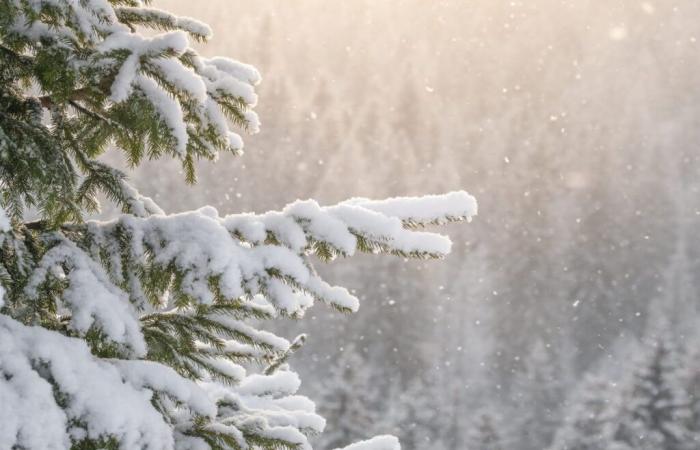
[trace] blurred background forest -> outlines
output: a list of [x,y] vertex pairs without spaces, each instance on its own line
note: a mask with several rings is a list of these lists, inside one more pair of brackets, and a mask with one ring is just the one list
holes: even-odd
[[[698,335],[700,271],[700,2],[689,0],[643,2],[603,0],[464,1],[386,0],[209,0],[205,1],[159,0],[154,6],[202,19],[213,27],[216,37],[201,49],[205,55],[226,55],[255,65],[264,77],[259,90],[262,133],[246,139],[246,155],[200,164],[198,184],[186,189],[178,164],[145,165],[134,173],[134,184],[171,213],[211,204],[224,213],[277,209],[298,198],[314,198],[325,204],[356,196],[378,198],[466,189],[480,200],[479,217],[471,224],[450,227],[455,251],[446,261],[419,262],[369,257],[337,262],[323,268],[328,278],[355,290],[363,301],[359,314],[350,318],[317,305],[302,321],[286,323],[285,335],[308,332],[308,343],[290,362],[305,380],[303,388],[330,422],[326,433],[318,438],[318,448],[330,448],[379,433],[397,433],[405,450],[591,448],[561,445],[580,429],[591,407],[604,423],[606,409],[629,408],[655,366],[663,376],[656,377],[688,408],[671,417],[673,424],[700,423],[700,356]],[[670,444],[677,437],[659,436],[656,448],[700,448]]]

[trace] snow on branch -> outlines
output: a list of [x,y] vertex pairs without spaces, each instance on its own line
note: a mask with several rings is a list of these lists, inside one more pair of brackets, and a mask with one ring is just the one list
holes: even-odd
[[[0,418],[18,413],[0,433],[0,440],[30,447],[44,445],[44,438],[62,448],[64,443],[109,436],[129,448],[169,449],[174,441],[196,445],[202,440],[245,446],[251,436],[271,447],[282,445],[311,449],[306,436],[322,432],[325,424],[310,400],[296,394],[301,380],[283,364],[293,346],[289,341],[244,322],[251,318],[268,318],[278,314],[300,317],[317,299],[345,311],[356,311],[360,303],[346,289],[328,284],[317,275],[310,260],[314,255],[325,261],[362,252],[395,254],[420,258],[444,256],[451,248],[447,236],[412,229],[416,225],[467,219],[477,213],[474,198],[463,192],[425,198],[393,199],[383,202],[354,200],[323,208],[313,201],[297,201],[277,212],[222,216],[212,207],[174,215],[160,214],[157,206],[121,185],[124,195],[144,203],[136,215],[124,215],[107,222],[92,221],[41,236],[45,249],[28,276],[23,296],[38,304],[47,292],[56,292],[53,319],[45,311],[42,321],[86,340],[69,338],[43,328],[26,326],[8,316],[0,315],[0,369],[12,381],[0,384],[0,389],[13,391],[0,408]],[[378,437],[346,449],[396,450],[400,447],[392,437]],[[102,408],[102,393],[119,391],[119,410]],[[243,362],[267,363],[264,374],[248,374]],[[70,412],[54,403],[53,390],[66,396]],[[3,310],[19,317],[27,316],[14,300]],[[26,428],[47,422],[45,436]],[[72,422],[85,425],[76,431],[65,424]],[[27,419],[37,408],[42,410],[36,419]],[[119,415],[111,422],[106,415]]]
[[174,30],[178,29],[187,32],[195,39],[204,41],[210,39],[213,33],[210,27],[206,24],[195,19],[187,17],[180,17],[160,9],[148,7],[136,7],[120,6],[115,8],[116,15],[121,22],[130,25],[151,25],[164,30]]
[[[63,62],[71,73],[72,92],[42,92],[41,104],[47,107],[65,100],[78,111],[100,119],[92,126],[106,127],[118,135],[117,146],[132,153],[131,158],[138,159],[143,148],[133,148],[130,141],[153,146],[151,154],[168,152],[182,159],[192,180],[192,158],[196,156],[215,159],[220,151],[241,152],[243,145],[240,135],[232,130],[231,123],[247,132],[258,132],[259,119],[252,109],[258,101],[254,86],[260,82],[260,74],[251,66],[225,57],[203,58],[190,47],[190,39],[201,41],[209,39],[213,33],[208,25],[188,17],[180,17],[159,9],[144,6],[141,1],[119,6],[105,0],[70,1],[38,0],[30,2],[10,1],[6,8],[15,17],[7,31],[22,45],[17,48],[42,49],[49,43],[72,55]],[[158,123],[163,135],[134,141],[134,133],[149,135],[149,127],[138,128],[130,126],[128,116],[139,110],[143,122]],[[150,36],[139,32],[142,26],[164,32]],[[35,63],[30,49],[27,57]],[[81,49],[74,53],[69,49]]]
[[[216,383],[203,382],[199,384],[207,393],[208,397],[220,405],[219,415],[236,418],[241,416],[249,418],[245,421],[228,420],[229,426],[234,425],[241,432],[245,433],[247,429],[254,429],[271,439],[279,439],[297,445],[304,449],[310,449],[306,436],[308,434],[316,434],[322,432],[325,426],[325,420],[316,413],[314,403],[306,397],[295,395],[301,383],[297,374],[291,371],[281,370],[270,375],[250,374],[237,386],[229,387]],[[214,430],[220,425],[212,424]]]
[[343,203],[355,204],[402,220],[406,225],[415,226],[423,226],[431,224],[442,224],[455,221],[464,220],[470,221],[473,216],[477,215],[478,207],[476,199],[465,192],[459,191],[441,195],[429,195],[418,197],[403,197],[374,201],[359,198],[349,200]]
[[401,447],[397,438],[393,436],[384,435],[386,436],[378,436],[369,440],[356,443],[338,450],[400,450]]
[[[138,384],[123,381],[120,371],[110,363],[96,359],[82,340],[67,337],[40,327],[28,327],[4,315],[0,315],[0,399],[0,442],[4,446],[35,449],[65,449],[71,447],[71,442],[112,436],[121,443],[121,448],[173,449],[173,438],[170,426],[151,402],[152,393]],[[208,411],[214,411],[214,404],[202,405],[206,398],[202,397],[196,405]],[[54,389],[57,385],[59,398],[64,405],[59,407]],[[161,385],[174,380],[173,376],[160,380]],[[183,380],[178,380],[172,388],[182,388]]]
[[[427,204],[424,199],[393,199],[386,206],[387,214],[379,211],[384,205],[380,202],[351,202],[323,208],[313,201],[298,201],[278,212],[271,212],[260,215],[246,214],[221,217],[213,207],[170,216],[158,215],[142,218],[126,215],[109,222],[89,222],[86,228],[86,245],[96,257],[111,255],[106,263],[114,280],[130,291],[131,298],[150,298],[151,307],[168,307],[158,303],[167,290],[171,290],[172,307],[196,304],[212,304],[221,299],[251,298],[260,295],[279,311],[286,315],[299,316],[317,299],[343,310],[357,311],[358,300],[345,289],[332,286],[319,278],[306,259],[313,254],[327,261],[338,256],[351,256],[357,251],[394,254],[422,258],[439,258],[450,252],[451,242],[447,237],[435,233],[412,230],[403,223],[408,219],[430,224],[437,221],[466,219],[476,213],[473,198],[465,193],[453,193],[443,197],[432,197],[440,205],[424,213],[419,207]],[[124,261],[128,261],[130,267],[139,267],[141,272],[166,271],[173,279],[173,283],[163,285],[160,292],[133,292],[143,288],[143,283],[128,283],[124,276]],[[404,204],[411,212],[396,218],[396,204]]]
[[142,356],[146,354],[146,346],[141,333],[136,312],[131,308],[126,294],[113,284],[101,265],[86,254],[71,241],[59,238],[58,244],[46,252],[33,273],[25,290],[30,300],[39,301],[46,283],[66,281],[67,285],[63,293],[62,299],[69,311],[69,327],[84,336],[93,326],[98,327],[112,342],[126,346],[137,355]]

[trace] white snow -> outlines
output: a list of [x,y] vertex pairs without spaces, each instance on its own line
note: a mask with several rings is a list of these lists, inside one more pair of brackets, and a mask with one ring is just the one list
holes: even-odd
[[178,100],[170,95],[160,87],[153,79],[143,76],[136,76],[136,84],[144,95],[148,98],[166,125],[169,127],[176,142],[175,151],[184,157],[189,139],[182,109]]
[[[394,199],[386,205],[370,201],[345,203],[329,207],[320,207],[315,201],[296,202],[278,212],[269,212],[262,215],[246,214],[221,217],[215,209],[210,207],[191,212],[167,216],[158,215],[142,218],[125,216],[110,222],[89,222],[89,230],[97,245],[107,245],[116,229],[131,234],[130,257],[137,261],[145,261],[152,257],[153,262],[164,267],[173,264],[182,270],[184,278],[183,291],[204,304],[214,301],[209,285],[211,277],[217,276],[219,289],[229,298],[237,298],[247,293],[252,296],[262,294],[279,309],[290,315],[301,315],[314,301],[307,293],[318,299],[343,309],[356,310],[359,303],[347,290],[329,285],[310,273],[305,258],[316,251],[313,242],[325,243],[348,257],[356,252],[358,235],[378,245],[378,251],[415,253],[441,257],[450,251],[450,239],[438,234],[406,228],[400,218],[385,215],[378,211],[382,207],[398,215],[396,204],[403,204],[411,210],[412,220],[429,223],[475,215],[473,198],[464,193],[453,193],[446,198],[434,197],[443,206],[426,213],[412,204],[425,204],[422,199]],[[270,234],[282,245],[263,244]],[[112,277],[121,278],[120,265],[115,263]],[[365,208],[364,203],[371,205],[373,209]]]
[[286,207],[282,212],[287,216],[293,217],[303,228],[306,234],[316,240],[322,242],[327,242],[345,254],[352,254],[356,247],[357,241],[344,222],[328,214],[313,200],[298,201]]
[[295,394],[302,382],[296,373],[288,371],[279,371],[272,375],[262,375],[256,374],[248,376],[235,390],[240,394],[254,396],[261,396],[282,397]]
[[[151,392],[139,386],[124,382],[117,368],[92,356],[84,341],[67,337],[39,327],[27,327],[4,315],[0,315],[0,394],[0,442],[4,448],[24,447],[28,448],[69,449],[69,433],[73,431],[66,426],[69,421],[82,421],[87,424],[86,435],[94,439],[106,434],[119,438],[122,450],[137,448],[173,449],[172,429],[151,403]],[[64,396],[68,407],[62,408],[57,403],[48,376]]]
[[206,392],[195,383],[178,375],[173,369],[158,363],[149,361],[138,361],[116,360],[111,363],[119,370],[124,380],[133,385],[146,387],[150,389],[165,393],[189,407],[194,411],[202,415],[211,417],[215,415],[217,411],[216,405],[207,399]]
[[7,232],[11,231],[11,224],[10,220],[7,215],[6,211],[0,207],[0,232]]
[[128,205],[131,211],[131,213],[139,217],[146,217],[153,214],[165,215],[165,213],[151,198],[141,194],[133,187],[123,180],[122,180],[120,184],[122,192],[127,198]]
[[239,333],[258,343],[268,346],[278,352],[284,352],[288,350],[290,346],[289,341],[272,333],[263,330],[259,330],[241,321],[233,319],[229,316],[219,315],[209,317],[215,321],[225,325],[230,329]]
[[374,201],[358,198],[343,202],[356,205],[394,217],[417,224],[442,223],[449,219],[464,218],[468,220],[472,217],[477,215],[478,206],[475,198],[464,191],[457,191],[439,195],[428,195],[420,197],[409,197],[391,198],[378,201]]
[[126,13],[139,16],[144,19],[155,19],[162,23],[166,23],[171,27],[180,29],[203,39],[210,39],[213,33],[210,27],[205,23],[189,17],[178,17],[166,11],[157,8],[140,6],[136,7],[121,6],[115,9],[119,13]]
[[[73,243],[64,239],[45,254],[34,272],[26,289],[29,298],[36,299],[41,295],[37,289],[49,277],[64,277],[68,283],[62,299],[71,312],[70,328],[84,335],[94,326],[98,326],[105,335],[114,342],[127,346],[137,355],[141,356],[146,354],[146,346],[141,333],[136,312],[130,307],[127,295],[111,282],[101,265],[93,260]],[[67,266],[67,273],[63,270],[62,266]]]
[[159,58],[152,61],[151,64],[161,70],[159,70],[168,81],[176,85],[182,90],[186,92],[199,102],[204,102],[207,97],[207,89],[205,84],[201,77],[196,74],[192,69],[183,67],[179,61],[172,59]]
[[400,450],[401,447],[397,438],[393,436],[383,435],[385,436],[378,436],[366,441],[359,442],[337,450]]

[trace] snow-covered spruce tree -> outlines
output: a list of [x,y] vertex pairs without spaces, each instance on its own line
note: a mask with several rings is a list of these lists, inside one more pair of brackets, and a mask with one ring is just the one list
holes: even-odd
[[669,328],[667,324],[658,328],[646,338],[644,350],[633,368],[631,380],[624,397],[618,419],[619,423],[615,436],[616,440],[632,449],[650,450],[654,449],[677,450],[688,450],[697,447],[697,440],[692,428],[692,413],[689,399],[692,397],[685,389],[682,354]]
[[513,407],[506,421],[513,425],[513,434],[518,437],[518,448],[525,450],[538,450],[547,448],[561,422],[560,413],[564,389],[562,371],[559,357],[551,346],[538,340],[525,360],[523,371],[516,374],[511,390],[511,394]]
[[470,450],[504,450],[509,447],[506,444],[506,440],[504,436],[504,423],[497,410],[493,408],[487,407],[476,413],[474,418],[467,433],[467,443],[466,448]]
[[437,395],[439,392],[432,377],[417,377],[404,384],[398,380],[390,382],[385,397],[391,400],[386,401],[389,407],[381,421],[378,430],[383,433],[397,434],[401,436],[402,447],[406,450],[419,450],[423,449],[440,450],[446,450],[452,448],[446,440],[452,440],[453,436],[441,434],[443,421],[441,415],[448,415],[454,412],[451,408],[445,412],[440,409],[440,399]]
[[562,425],[557,432],[550,450],[590,450],[609,449],[613,447],[618,425],[619,414],[622,408],[620,386],[611,383],[609,376],[602,375],[592,372],[585,377],[565,407],[565,417]]
[[[214,159],[222,152],[240,152],[242,141],[232,128],[257,131],[254,86],[260,78],[254,68],[226,58],[203,58],[190,48],[189,40],[204,41],[212,34],[207,26],[195,20],[178,17],[137,0],[0,0],[0,281],[3,287],[0,315],[0,449],[309,449],[307,436],[322,431],[324,422],[309,399],[295,395],[300,380],[285,362],[302,341],[290,342],[255,326],[260,320],[283,316],[300,317],[317,299],[343,311],[356,311],[359,302],[345,289],[327,284],[314,271],[311,258],[327,261],[359,252],[386,253],[419,258],[439,258],[450,251],[449,239],[415,228],[465,219],[477,213],[475,199],[462,192],[430,197],[379,201],[355,199],[325,208],[312,201],[298,201],[277,212],[221,216],[211,207],[170,216],[128,184],[124,174],[96,159],[109,148],[119,149],[134,166],[146,158],[174,157],[181,161],[188,181],[194,181],[196,159]],[[121,207],[124,214],[108,222],[86,221],[85,217],[100,208],[96,197],[102,193]],[[347,447],[351,449],[393,450],[399,447],[395,438],[385,436]]]
[[689,395],[689,400],[691,412],[690,424],[691,432],[691,437],[700,448],[700,340],[697,335],[689,342],[693,342],[688,353],[684,373],[684,384]]
[[329,423],[323,435],[319,437],[318,442],[321,448],[334,448],[343,443],[350,437],[362,437],[375,426],[383,412],[376,407],[378,402],[382,398],[377,373],[372,373],[366,362],[366,358],[361,355],[354,345],[350,344],[342,350],[330,373],[327,377],[318,400],[322,406],[320,410]]

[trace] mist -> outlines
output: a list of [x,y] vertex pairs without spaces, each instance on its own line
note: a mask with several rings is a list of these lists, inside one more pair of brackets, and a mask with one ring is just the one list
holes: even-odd
[[[592,376],[604,386],[620,386],[621,404],[628,404],[624,381],[644,368],[644,355],[663,342],[683,356],[677,370],[698,378],[700,256],[700,113],[699,2],[687,0],[673,2],[539,1],[301,0],[210,0],[203,2],[160,0],[156,6],[206,21],[214,29],[214,38],[199,49],[204,55],[225,55],[256,66],[264,78],[257,91],[262,132],[245,140],[245,155],[198,163],[198,182],[185,190],[177,161],[137,167],[131,181],[170,213],[211,205],[223,213],[277,209],[294,200],[313,198],[326,205],[352,197],[376,198],[467,190],[479,200],[479,214],[469,226],[449,226],[454,252],[443,262],[361,257],[322,267],[327,279],[342,281],[361,301],[360,312],[350,317],[317,305],[302,318],[276,325],[276,331],[290,338],[303,331],[309,334],[307,343],[289,362],[303,377],[302,391],[316,401],[329,426],[317,440],[319,448],[332,448],[373,434],[397,434],[404,449],[497,449],[496,444],[476,444],[493,427],[504,449],[539,450],[555,446],[567,430]],[[697,405],[698,379],[680,397]]]

